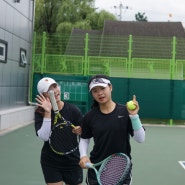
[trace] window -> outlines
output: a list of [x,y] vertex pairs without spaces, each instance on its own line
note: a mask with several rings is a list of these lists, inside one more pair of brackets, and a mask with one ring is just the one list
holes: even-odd
[[20,50],[20,65],[21,67],[25,67],[27,63],[26,50],[22,48]]
[[7,61],[7,42],[6,42],[2,40],[0,40],[0,62],[2,62],[6,63]]

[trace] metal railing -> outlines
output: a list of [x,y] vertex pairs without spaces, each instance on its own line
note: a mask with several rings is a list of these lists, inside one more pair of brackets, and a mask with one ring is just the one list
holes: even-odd
[[58,34],[49,35],[44,32],[42,36],[37,36],[35,33],[34,42],[33,63],[33,67],[32,69],[33,73],[38,73],[45,74],[43,73],[78,75],[92,75],[100,73],[108,75],[111,77],[146,78],[147,79],[174,79],[183,80],[185,76],[185,38],[167,37],[149,37],[123,36],[89,35],[89,34],[65,36]]

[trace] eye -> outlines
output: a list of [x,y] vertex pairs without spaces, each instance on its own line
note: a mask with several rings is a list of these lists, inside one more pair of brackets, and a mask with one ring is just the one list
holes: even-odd
[[93,94],[94,93],[97,92],[96,88],[94,89],[92,89]]

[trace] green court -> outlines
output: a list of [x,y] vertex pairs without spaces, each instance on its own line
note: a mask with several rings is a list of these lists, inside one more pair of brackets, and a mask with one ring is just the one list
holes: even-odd
[[[146,139],[145,143],[140,144],[135,142],[131,139],[132,148],[133,164],[133,181],[132,185],[154,185],[158,184],[163,185],[185,185],[185,169],[180,165],[178,161],[185,161],[185,149],[184,145],[185,141],[185,127],[167,126],[152,126],[146,125]],[[35,136],[34,125],[32,124],[6,134],[0,135],[0,185],[13,185],[17,184],[22,185],[45,185],[40,165],[40,152],[42,145],[42,141]],[[84,170],[85,175],[86,170]]]

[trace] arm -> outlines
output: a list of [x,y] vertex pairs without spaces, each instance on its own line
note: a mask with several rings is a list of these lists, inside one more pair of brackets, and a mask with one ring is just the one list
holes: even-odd
[[80,160],[79,164],[81,167],[82,168],[86,168],[86,163],[89,162],[90,162],[90,160],[88,156],[87,155],[89,145],[90,139],[85,139],[81,138],[80,141],[79,146],[80,156]]
[[131,110],[128,108],[128,104],[127,107],[127,109],[129,113],[129,116],[131,120],[132,125],[134,132],[134,134],[133,139],[138,142],[140,143],[144,142],[145,138],[145,132],[144,127],[143,129],[138,113],[139,109],[139,105],[137,100],[136,102],[136,97],[137,96],[133,95],[133,100],[131,100],[135,103],[133,104],[137,107],[135,109]]
[[41,127],[37,132],[38,137],[45,141],[48,141],[49,140],[49,136],[51,131],[51,118],[45,118],[44,117],[43,122]]
[[38,106],[42,108],[43,110],[44,108],[44,113],[43,117],[42,126],[37,131],[37,133],[38,137],[45,141],[48,141],[51,130],[51,108],[52,108],[49,98],[45,98],[41,93],[41,95],[37,95],[36,101],[38,102]]
[[129,116],[131,120],[132,126],[134,130],[134,134],[133,139],[138,142],[140,143],[144,142],[145,138],[145,132],[144,128],[143,128],[138,114],[134,115],[129,115]]

